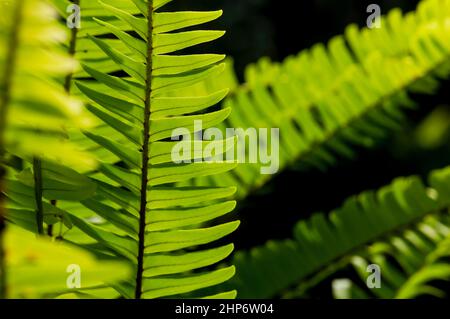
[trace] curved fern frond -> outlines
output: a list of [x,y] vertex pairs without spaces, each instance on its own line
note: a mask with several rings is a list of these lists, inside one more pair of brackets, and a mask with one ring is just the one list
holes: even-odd
[[[386,240],[372,245],[359,255],[351,258],[351,263],[360,275],[362,282],[356,281],[349,286],[349,293],[345,294],[350,298],[354,297],[363,298],[376,298],[390,299],[394,298],[405,299],[411,299],[426,295],[442,298],[446,296],[445,291],[435,284],[450,279],[450,268],[446,261],[450,254],[450,225],[449,214],[440,217],[430,216],[416,226]],[[369,274],[367,270],[368,266],[374,264],[378,265],[381,272],[380,288],[368,289],[366,283]]]
[[[198,132],[193,121],[203,121],[203,129],[217,125],[229,115],[229,109],[212,112],[206,110],[226,96],[227,90],[212,92],[202,96],[171,94],[218,74],[225,68],[220,62],[225,56],[216,54],[190,55],[175,55],[177,51],[221,37],[222,31],[186,31],[182,30],[215,20],[222,12],[160,12],[160,8],[170,1],[127,0],[100,2],[101,7],[97,12],[94,4],[90,13],[97,16],[87,28],[81,47],[97,47],[91,53],[107,59],[101,63],[110,67],[101,67],[93,61],[82,63],[86,78],[81,75],[76,83],[78,90],[90,99],[89,109],[102,124],[95,129],[84,133],[88,138],[115,156],[102,160],[98,171],[90,176],[97,185],[96,195],[82,202],[85,211],[83,216],[71,216],[75,232],[69,231],[64,239],[77,241],[78,229],[96,241],[87,243],[86,247],[116,256],[135,265],[135,276],[115,287],[125,298],[155,298],[182,295],[221,283],[234,276],[234,267],[202,272],[203,268],[211,266],[228,256],[233,251],[233,245],[198,250],[197,247],[213,242],[233,232],[240,222],[233,222],[212,226],[200,226],[232,211],[235,205],[234,201],[227,200],[235,191],[234,187],[223,188],[209,187],[177,187],[173,184],[193,178],[221,173],[234,168],[235,164],[194,162],[181,164],[174,163],[171,156],[172,149],[180,142],[168,141],[175,129],[185,127],[185,134]],[[111,36],[107,38],[93,37],[106,30]],[[187,160],[199,159],[195,153],[188,154]],[[232,291],[221,296],[232,297],[236,294]]]
[[[348,27],[344,35],[333,38],[326,46],[319,44],[308,50],[303,51],[297,56],[289,57],[282,64],[272,63],[265,59],[247,68],[245,84],[235,88],[223,106],[232,108],[233,112],[227,121],[227,127],[256,128],[280,128],[280,170],[289,165],[304,167],[314,166],[323,169],[332,165],[341,157],[354,158],[354,146],[371,147],[390,130],[400,129],[404,119],[403,110],[414,105],[408,93],[432,93],[442,77],[448,77],[450,52],[448,20],[450,16],[450,1],[428,0],[421,2],[416,12],[402,15],[399,9],[392,10],[382,21],[383,29],[359,29],[354,25]],[[197,180],[197,185],[238,185],[238,196],[243,197],[269,180],[271,175],[261,175],[260,170],[264,163],[240,165],[230,173]]]
[[[267,245],[255,248],[248,252],[241,251],[236,253],[233,262],[237,270],[237,275],[227,284],[239,291],[238,298],[269,298],[280,294],[300,282],[307,286],[307,281],[314,281],[322,277],[322,272],[327,273],[336,269],[336,265],[342,266],[349,263],[349,259],[366,245],[380,240],[405,229],[412,229],[429,215],[433,216],[445,210],[447,215],[450,204],[450,168],[431,173],[427,188],[418,177],[399,178],[390,185],[376,191],[365,192],[346,201],[343,206],[327,215],[320,213],[314,215],[309,219],[298,222],[294,230],[294,239],[282,241],[270,241]],[[343,265],[340,263],[345,258]]]

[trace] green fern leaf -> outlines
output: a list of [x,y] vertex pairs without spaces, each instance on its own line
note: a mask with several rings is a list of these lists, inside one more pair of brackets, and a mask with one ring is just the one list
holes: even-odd
[[2,18],[2,32],[1,36],[2,46],[0,78],[0,88],[1,132],[4,142],[1,149],[6,149],[10,153],[27,159],[32,156],[43,157],[65,163],[74,167],[95,168],[95,161],[89,154],[82,152],[74,145],[67,142],[67,129],[71,127],[88,127],[91,123],[90,117],[84,112],[80,101],[68,96],[63,89],[54,79],[72,71],[78,65],[58,48],[58,44],[65,35],[64,31],[56,27],[56,15],[49,6],[41,1],[16,1],[10,4],[2,3],[5,12],[10,12]]
[[[205,226],[215,219],[232,211],[236,203],[227,199],[235,192],[235,188],[176,187],[172,185],[193,178],[221,173],[234,168],[236,164],[222,163],[195,163],[174,164],[170,155],[175,143],[165,140],[172,137],[172,130],[183,127],[194,134],[196,128],[193,121],[202,121],[203,129],[220,124],[231,112],[226,109],[214,112],[206,110],[224,98],[228,90],[223,89],[199,95],[186,94],[172,97],[171,92],[184,89],[222,72],[224,65],[219,63],[225,56],[212,54],[196,55],[175,55],[176,51],[215,39],[224,34],[220,31],[184,31],[183,29],[212,21],[220,16],[222,12],[158,12],[167,1],[104,1],[97,5],[80,2],[85,14],[95,15],[95,20],[85,22],[89,29],[77,33],[77,50],[82,58],[84,71],[75,75],[76,87],[73,91],[90,99],[88,108],[98,119],[97,127],[84,134],[91,142],[80,136],[75,140],[91,148],[93,142],[113,155],[102,159],[98,171],[90,176],[97,185],[97,195],[81,202],[88,211],[71,218],[75,227],[65,235],[65,240],[77,242],[81,232],[88,235],[94,241],[87,241],[84,246],[114,255],[135,265],[135,276],[113,287],[124,296],[130,298],[152,298],[178,296],[222,283],[234,275],[234,266],[202,273],[201,268],[212,266],[232,253],[233,245],[227,245],[217,248],[200,249],[202,245],[211,243],[233,232],[238,227],[238,222]],[[115,37],[99,38],[95,35],[111,34]],[[101,219],[96,223],[89,222],[94,216]],[[194,151],[187,159],[199,158]],[[201,141],[199,145],[202,150],[208,145]],[[219,296],[234,296],[232,292]],[[117,76],[118,71],[126,75]]]
[[[404,122],[403,110],[414,106],[414,102],[409,98],[408,93],[432,94],[439,83],[439,79],[448,77],[450,52],[447,21],[450,15],[448,1],[424,0],[415,11],[404,15],[396,8],[381,19],[384,27],[380,29],[359,28],[354,25],[348,26],[344,35],[338,36],[329,41],[328,45],[318,44],[280,63],[272,63],[266,58],[246,68],[245,84],[232,86],[232,92],[223,105],[233,110],[226,123],[226,127],[246,128],[280,128],[280,172],[287,166],[302,169],[314,167],[323,170],[336,163],[340,157],[352,158],[356,157],[355,146],[372,147],[390,131],[401,129]],[[265,163],[239,165],[233,172],[195,180],[196,185],[238,185],[237,198],[243,198],[269,181],[273,175],[261,175],[261,168]],[[223,87],[222,81],[213,80],[200,85],[198,89],[210,86],[219,88]],[[223,83],[233,83],[233,70],[228,70],[229,74],[223,77]],[[269,145],[262,152],[271,150]]]
[[[78,294],[96,289],[105,291],[104,285],[129,275],[130,270],[127,265],[118,261],[97,260],[94,256],[80,249],[70,245],[61,243],[53,243],[48,239],[44,238],[36,239],[35,236],[14,226],[9,226],[5,236],[5,244],[7,256],[6,268],[8,291],[8,298],[47,298],[55,296],[63,296],[69,294]],[[72,283],[70,276],[74,272],[70,266],[78,267],[79,274],[79,287],[76,278]]]
[[[429,216],[433,216],[445,211],[445,220],[448,220],[448,211],[450,195],[450,170],[448,168],[431,173],[427,188],[418,177],[399,178],[390,185],[375,191],[365,192],[346,201],[342,207],[330,213],[329,216],[319,213],[309,219],[298,222],[294,230],[294,239],[282,241],[270,241],[265,246],[257,247],[248,252],[241,251],[237,252],[233,261],[237,269],[237,275],[227,285],[238,290],[238,298],[270,298],[283,293],[300,282],[299,287],[294,295],[299,295],[316,283],[349,263],[358,250],[364,250],[365,245],[379,241],[397,231],[414,228]],[[442,241],[449,225],[442,227],[442,233],[429,226],[424,232],[430,231],[436,235],[434,242]],[[402,258],[409,258],[409,253],[402,252]],[[401,296],[407,292],[398,292]],[[404,289],[410,291],[409,287]]]
[[[426,295],[442,298],[446,296],[446,292],[437,287],[435,283],[450,279],[450,268],[445,260],[449,255],[450,231],[448,213],[440,216],[429,216],[416,226],[409,229],[384,241],[373,244],[359,254],[351,258],[351,263],[359,274],[362,282],[356,281],[349,286],[348,298],[355,296],[355,288],[366,298],[376,297],[386,299],[390,298],[411,299]],[[372,263],[380,266],[382,279],[379,288],[373,289],[367,289],[366,281],[369,274],[366,267]]]

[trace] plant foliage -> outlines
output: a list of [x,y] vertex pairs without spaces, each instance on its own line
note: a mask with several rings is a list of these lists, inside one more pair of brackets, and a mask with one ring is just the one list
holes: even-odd
[[[418,254],[431,254],[432,246],[444,240],[441,247],[446,247],[445,240],[448,234],[448,215],[450,203],[450,170],[448,168],[431,173],[426,187],[418,177],[399,178],[391,184],[377,191],[368,191],[347,200],[342,206],[329,214],[319,213],[306,220],[299,221],[294,228],[294,238],[282,241],[270,241],[266,245],[255,248],[248,252],[238,252],[235,256],[234,263],[237,268],[237,275],[229,284],[239,290],[239,298],[271,298],[286,292],[298,284],[299,290],[303,292],[337,270],[350,263],[353,257],[363,252],[366,245],[381,241],[385,238],[390,238],[395,248],[400,250],[399,258],[405,267],[403,276],[411,275],[414,269],[418,270],[424,262]],[[427,262],[431,263],[446,254],[442,248]],[[388,274],[390,284],[392,267],[381,263]],[[353,259],[360,264],[362,259]],[[385,297],[394,297],[384,293]],[[437,272],[431,271],[436,276]],[[406,237],[402,236],[406,231]]]
[[[371,30],[350,25],[344,35],[333,38],[327,45],[320,44],[276,64],[264,58],[247,68],[244,84],[239,85],[231,65],[222,54],[193,54],[194,47],[219,39],[225,32],[200,27],[221,17],[222,11],[169,11],[170,0],[17,0],[0,2],[0,52],[0,297],[17,298],[254,298],[305,298],[312,288],[341,269],[353,269],[360,277],[334,282],[335,297],[413,298],[424,295],[445,296],[439,281],[449,279],[450,168],[433,171],[425,184],[419,177],[398,178],[388,186],[349,198],[341,207],[329,213],[318,213],[295,224],[293,239],[269,241],[266,245],[231,255],[235,247],[225,239],[238,228],[239,221],[225,221],[236,206],[236,202],[271,180],[269,175],[261,175],[261,165],[202,161],[210,143],[187,139],[208,128],[280,128],[280,169],[314,167],[325,170],[343,157],[356,158],[358,146],[371,147],[393,130],[399,130],[405,119],[404,109],[416,106],[410,94],[432,94],[450,70],[450,0],[423,0],[415,12],[404,14],[395,9],[382,19],[383,28]],[[385,280],[381,289],[369,290],[364,287],[368,264],[381,264]],[[68,287],[68,265],[82,268],[82,286]],[[213,157],[223,155],[245,135],[214,141],[228,146],[209,154]],[[81,28],[67,28],[72,5],[80,6]],[[193,145],[181,164],[173,160],[173,150],[182,143]],[[259,142],[259,147],[270,149],[271,138]],[[201,129],[194,124],[202,120]]]

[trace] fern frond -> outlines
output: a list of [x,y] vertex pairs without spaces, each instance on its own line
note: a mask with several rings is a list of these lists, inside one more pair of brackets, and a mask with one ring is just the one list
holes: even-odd
[[[100,290],[105,282],[113,282],[130,274],[130,268],[122,262],[104,260],[100,261],[87,252],[68,244],[51,242],[48,238],[39,238],[15,226],[9,226],[5,236],[5,244],[7,256],[6,267],[8,294],[8,298],[46,298],[59,295],[76,294],[83,291]],[[77,270],[80,278],[71,280],[71,273],[76,274]],[[78,284],[82,285],[80,290]]]
[[[292,57],[287,58],[283,63],[272,63],[265,59],[247,68],[245,84],[235,88],[223,105],[233,110],[226,127],[257,128],[280,128],[280,170],[288,166],[327,168],[342,157],[355,158],[354,146],[371,147],[389,131],[399,129],[404,121],[403,109],[415,106],[408,93],[433,93],[440,79],[448,76],[450,51],[448,20],[450,16],[450,5],[448,1],[426,0],[419,5],[417,11],[403,15],[397,8],[383,18],[383,28],[370,30],[366,28],[360,30],[354,25],[348,27],[344,35],[333,38],[326,46],[319,44]],[[200,185],[238,185],[238,197],[244,197],[251,191],[266,183],[272,176],[260,174],[261,164],[238,165],[233,172],[195,181]]]
[[238,298],[269,298],[280,294],[300,282],[306,282],[322,271],[327,272],[327,267],[334,267],[339,264],[339,260],[345,259],[345,264],[350,263],[349,258],[364,248],[365,245],[379,241],[388,236],[405,229],[413,229],[427,217],[437,215],[445,209],[447,216],[450,203],[450,168],[432,172],[429,179],[427,188],[418,177],[400,178],[396,180],[390,185],[376,191],[365,192],[346,201],[342,207],[332,212],[328,217],[321,213],[313,215],[310,219],[301,221],[296,226],[294,230],[294,239],[282,241],[270,241],[267,245],[255,248],[248,252],[241,251],[236,253],[233,261],[237,270],[237,275],[226,285],[238,289]]
[[[58,294],[65,291],[66,266],[61,268],[65,254],[45,254],[47,248],[52,253],[54,244],[39,242],[34,245],[28,235],[9,224],[5,236],[3,228],[3,219],[35,233],[43,233],[44,220],[49,227],[59,222],[71,228],[70,213],[51,204],[55,200],[82,200],[94,194],[96,185],[87,178],[60,164],[64,164],[82,170],[92,170],[97,165],[93,156],[68,140],[68,131],[76,129],[91,127],[93,117],[85,111],[80,99],[69,96],[68,91],[62,83],[62,79],[76,70],[78,64],[61,46],[66,38],[66,30],[59,25],[56,11],[44,0],[19,0],[0,4],[4,15],[1,19],[0,38],[2,52],[0,52],[1,74],[0,100],[1,118],[0,142],[2,171],[8,171],[7,178],[1,177],[1,240],[0,265],[2,296],[15,297],[44,297],[44,293]],[[103,280],[117,280],[126,274],[124,264],[120,262],[95,264],[94,259],[83,252],[67,247],[67,252],[73,251],[73,258],[79,258],[89,275],[83,283],[85,289],[104,284]],[[24,160],[25,170],[19,173],[11,168],[6,168],[6,156],[17,156]],[[32,265],[17,266],[33,248],[38,262]],[[42,276],[44,266],[50,267],[46,262],[60,267],[53,277]],[[112,271],[110,275],[97,273],[97,280],[93,273],[94,269],[103,265]],[[6,281],[13,287],[11,291],[7,291]]]
[[[96,185],[74,171],[56,163],[61,162],[82,170],[93,170],[94,156],[87,150],[81,151],[82,147],[73,141],[69,144],[68,133],[93,125],[93,117],[84,111],[80,98],[69,96],[71,76],[79,68],[70,49],[62,47],[65,41],[70,41],[66,32],[67,28],[59,25],[58,16],[53,7],[46,1],[16,1],[9,5],[10,12],[17,5],[17,20],[12,14],[5,19],[5,37],[16,44],[9,47],[9,51],[4,54],[5,62],[9,59],[11,63],[5,64],[5,72],[10,70],[8,85],[10,93],[5,90],[5,95],[13,97],[7,107],[13,110],[11,115],[14,119],[7,128],[13,140],[9,141],[13,148],[22,148],[22,143],[28,143],[39,152],[31,150],[10,150],[12,154],[21,156],[24,160],[25,171],[19,173],[12,171],[6,183],[12,187],[4,192],[9,201],[5,207],[13,209],[7,220],[43,235],[45,223],[50,228],[60,220],[70,226],[68,214],[60,209],[53,207],[57,200],[82,200],[94,193]],[[73,151],[66,154],[67,146]],[[63,0],[55,2],[63,5]],[[80,159],[77,154],[85,154]],[[46,148],[41,144],[46,142]]]
[[[358,255],[351,258],[351,263],[359,274],[362,282],[356,281],[349,287],[350,291],[348,297],[352,298],[353,285],[358,286],[359,297],[369,298],[374,297],[386,299],[398,298],[403,299],[411,299],[426,295],[442,298],[446,296],[445,291],[437,287],[435,283],[450,279],[450,268],[446,261],[450,254],[450,222],[448,213],[443,216],[430,216],[416,226],[386,240],[372,245]],[[379,265],[381,272],[380,288],[368,289],[366,283],[368,276],[367,267],[372,264]]]
[[[77,49],[79,54],[88,50],[83,62],[83,74],[75,74],[77,90],[91,100],[87,108],[98,118],[98,126],[84,135],[93,142],[113,155],[101,160],[99,170],[89,176],[97,185],[96,195],[83,201],[84,212],[70,217],[75,227],[65,235],[65,240],[77,242],[81,232],[91,237],[86,247],[131,262],[135,269],[135,276],[113,287],[126,298],[155,298],[181,295],[222,283],[234,275],[234,266],[212,271],[200,271],[227,257],[234,250],[231,244],[216,248],[196,249],[226,236],[237,228],[238,221],[209,227],[200,226],[232,211],[236,203],[227,199],[235,192],[235,188],[197,187],[176,187],[172,184],[192,178],[225,172],[236,166],[228,163],[195,163],[174,164],[170,152],[177,143],[168,141],[174,129],[182,127],[195,134],[194,120],[202,120],[204,129],[220,124],[230,113],[228,109],[207,113],[208,108],[221,100],[228,90],[220,90],[197,96],[191,94],[173,97],[170,92],[184,89],[223,71],[223,64],[218,64],[225,56],[216,54],[188,55],[173,54],[182,49],[213,40],[224,34],[220,31],[186,31],[182,30],[215,20],[222,12],[160,12],[160,8],[169,1],[124,0],[100,2],[100,6],[88,3],[88,16],[95,15],[95,19],[85,22],[84,32],[80,30]],[[190,154],[189,160],[197,159],[196,154]],[[233,297],[234,291],[221,296]],[[94,37],[106,33],[109,37]]]
[[[72,55],[76,60],[97,70],[102,70],[106,72],[116,72],[121,69],[101,50],[89,39],[89,35],[104,36],[111,34],[109,30],[94,21],[95,17],[109,19],[112,24],[124,26],[124,24],[119,20],[109,16],[98,1],[85,1],[53,0],[52,2],[62,18],[61,24],[66,24],[66,21],[75,22],[74,15],[78,11],[73,6],[74,4],[78,6],[81,19],[79,28],[75,27],[68,32],[64,45],[64,49]],[[70,140],[87,152],[94,155],[97,158],[101,158],[103,162],[115,163],[121,160],[117,156],[88,138],[78,130],[69,131]],[[78,68],[66,77],[64,85],[71,95],[87,103],[91,101],[75,86],[75,81],[82,79],[86,80],[91,78],[82,68]],[[126,142],[120,134],[116,131],[95,118],[94,124],[89,130],[90,132],[109,136],[122,143]],[[123,10],[137,15],[138,10],[132,2],[120,0],[106,0],[106,3],[114,4]],[[118,39],[106,39],[107,43],[119,50],[128,56],[133,57],[133,52]],[[109,90],[103,87],[102,93],[107,94],[112,100],[116,96],[113,90]],[[125,103],[123,103],[115,104],[120,106]],[[74,10],[67,10],[71,8]]]
[[[48,161],[42,161],[41,171],[42,183],[40,187],[40,194],[42,197],[42,206],[43,220],[47,226],[51,225],[55,226],[60,222],[64,224],[68,229],[72,228],[72,224],[70,220],[70,213],[62,207],[55,207],[50,201],[79,201],[84,200],[92,196],[96,190],[96,184],[87,177],[65,166]],[[32,169],[29,167],[19,173],[10,168],[4,193],[7,200],[4,207],[8,210],[6,220],[32,232],[37,233],[36,216],[37,205],[36,196],[35,177]]]
[[88,153],[82,152],[67,140],[67,129],[71,127],[81,127],[85,128],[90,126],[90,118],[83,108],[80,100],[69,97],[65,92],[63,88],[57,81],[58,77],[62,77],[76,68],[77,63],[61,50],[59,46],[63,40],[65,32],[58,27],[56,14],[50,6],[42,1],[26,0],[6,3],[2,2],[3,11],[7,12],[1,20],[2,25],[0,38],[2,50],[0,57],[1,68],[0,75],[0,90],[1,130],[4,135],[4,148],[11,154],[30,159],[34,156],[46,158],[75,167],[95,168],[95,161]]

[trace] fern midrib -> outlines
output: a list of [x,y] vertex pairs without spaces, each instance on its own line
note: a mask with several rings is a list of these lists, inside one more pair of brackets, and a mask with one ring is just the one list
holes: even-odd
[[395,90],[393,90],[388,94],[381,97],[378,101],[374,103],[362,112],[358,113],[351,117],[342,125],[337,127],[326,134],[322,142],[316,142],[312,143],[311,147],[308,151],[299,154],[297,158],[292,161],[293,162],[297,161],[308,156],[312,153],[318,148],[325,144],[336,137],[340,132],[352,126],[359,120],[369,115],[369,113],[378,108],[378,107],[382,107],[382,103],[392,98],[400,92],[405,91],[409,87],[418,81],[428,76],[438,69],[443,65],[449,61],[450,57],[450,53],[444,59],[428,69],[427,71],[420,75],[415,76],[415,77]]
[[4,196],[4,186],[6,176],[5,161],[4,157],[6,152],[5,147],[5,140],[6,122],[11,96],[12,83],[16,65],[20,28],[22,23],[22,19],[24,0],[15,1],[16,7],[15,5],[13,16],[11,20],[12,22],[11,34],[8,43],[8,49],[6,53],[6,57],[4,62],[5,66],[3,77],[3,81],[0,85],[2,89],[3,93],[0,99],[0,299],[5,299],[7,294],[6,283],[6,268],[4,239],[5,227],[6,229],[5,218],[6,212],[4,206],[5,197]]
[[331,265],[325,267],[318,271],[315,275],[310,278],[305,280],[300,284],[292,291],[288,291],[282,294],[281,297],[283,299],[300,299],[305,297],[305,293],[309,291],[312,287],[316,287],[320,283],[327,278],[338,271],[344,268],[349,264],[350,260],[349,256],[345,256],[332,263]]
[[147,49],[146,82],[144,108],[144,121],[143,138],[142,157],[141,180],[140,200],[138,246],[137,269],[135,293],[135,298],[141,300],[143,279],[143,268],[145,244],[146,213],[147,205],[147,188],[149,180],[148,175],[149,156],[150,148],[150,126],[151,106],[152,84],[153,52],[153,15],[154,11],[153,4],[153,0],[148,0],[148,20]]
[[[69,57],[74,57],[76,52],[78,29],[76,26],[71,29],[71,36],[68,51]],[[71,91],[72,82],[74,74],[74,71],[70,71],[66,76],[64,80],[64,89],[67,94],[70,95]],[[47,234],[49,237],[53,237],[53,225],[47,225]],[[69,0],[74,4],[80,6],[81,0]],[[57,200],[50,200],[51,205],[57,207]],[[34,167],[34,172],[39,168]],[[42,171],[41,174],[41,184],[42,182]],[[42,202],[42,193],[40,201]],[[40,161],[39,158],[35,160]]]
[[34,187],[35,199],[36,209],[36,213],[37,233],[40,235],[44,235],[44,222],[43,199],[43,191],[42,168],[42,161],[37,157],[33,157],[33,167]]

